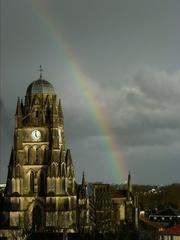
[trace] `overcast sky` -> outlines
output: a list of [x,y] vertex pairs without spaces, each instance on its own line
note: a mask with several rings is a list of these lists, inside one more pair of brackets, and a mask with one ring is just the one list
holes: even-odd
[[47,0],[1,0],[1,27],[0,32],[1,48],[0,103],[1,113],[0,132],[1,136],[0,161],[0,176],[1,182],[5,182],[10,153],[13,141],[14,115],[18,96],[24,98],[27,86],[39,77],[38,66],[42,65],[44,69],[44,77],[54,85],[57,95],[61,98],[65,119],[65,133],[66,147],[70,148],[76,171],[78,182],[84,169],[88,181],[119,182],[125,181],[124,176],[118,176],[114,172],[115,165],[105,147],[104,141],[113,136],[107,136],[107,132],[99,131],[93,112],[86,96],[89,89],[82,88],[78,79],[78,71],[84,72],[81,80],[92,86],[91,92],[98,96],[99,106],[102,106],[110,124],[114,138],[123,156],[125,169],[131,171],[133,182],[144,184],[167,184],[180,181],[180,38],[180,1],[176,0],[135,0]]

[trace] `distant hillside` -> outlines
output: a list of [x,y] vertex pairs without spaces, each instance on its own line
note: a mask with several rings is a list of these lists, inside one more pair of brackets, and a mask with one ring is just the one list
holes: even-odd
[[152,208],[150,209],[157,208],[161,208],[162,206],[169,205],[176,207],[180,209],[180,184],[178,183],[174,183],[176,184],[173,184],[165,186],[160,186],[140,185],[133,185],[133,191],[138,193],[139,197],[139,202],[141,209],[147,209]]

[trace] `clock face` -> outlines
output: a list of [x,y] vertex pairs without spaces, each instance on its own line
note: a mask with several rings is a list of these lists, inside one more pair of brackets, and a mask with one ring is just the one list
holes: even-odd
[[33,140],[39,140],[41,137],[41,132],[38,130],[33,130],[31,134]]

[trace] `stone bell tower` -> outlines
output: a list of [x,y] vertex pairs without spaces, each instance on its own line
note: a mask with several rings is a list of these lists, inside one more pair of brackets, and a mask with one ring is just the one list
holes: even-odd
[[65,230],[71,232],[75,231],[76,225],[76,208],[77,200],[76,185],[73,164],[70,151],[65,149],[64,134],[64,122],[60,99],[58,100],[53,87],[50,83],[42,78],[42,74],[40,72],[40,78],[29,85],[26,92],[25,101],[18,99],[15,117],[16,125],[14,133],[14,144],[11,155],[8,171],[7,185],[5,192],[5,197],[9,204],[9,222],[10,226],[35,231],[41,231],[45,229],[55,229],[61,232]]

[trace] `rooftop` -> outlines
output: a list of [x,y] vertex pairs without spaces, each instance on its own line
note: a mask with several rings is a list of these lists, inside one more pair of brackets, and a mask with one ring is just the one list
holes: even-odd
[[178,224],[172,227],[168,228],[160,233],[162,234],[160,235],[173,235],[180,236],[180,224]]
[[49,94],[54,95],[55,93],[54,88],[51,83],[50,83],[46,80],[40,78],[40,79],[37,80],[32,82],[28,87],[27,90],[26,95],[39,94]]

